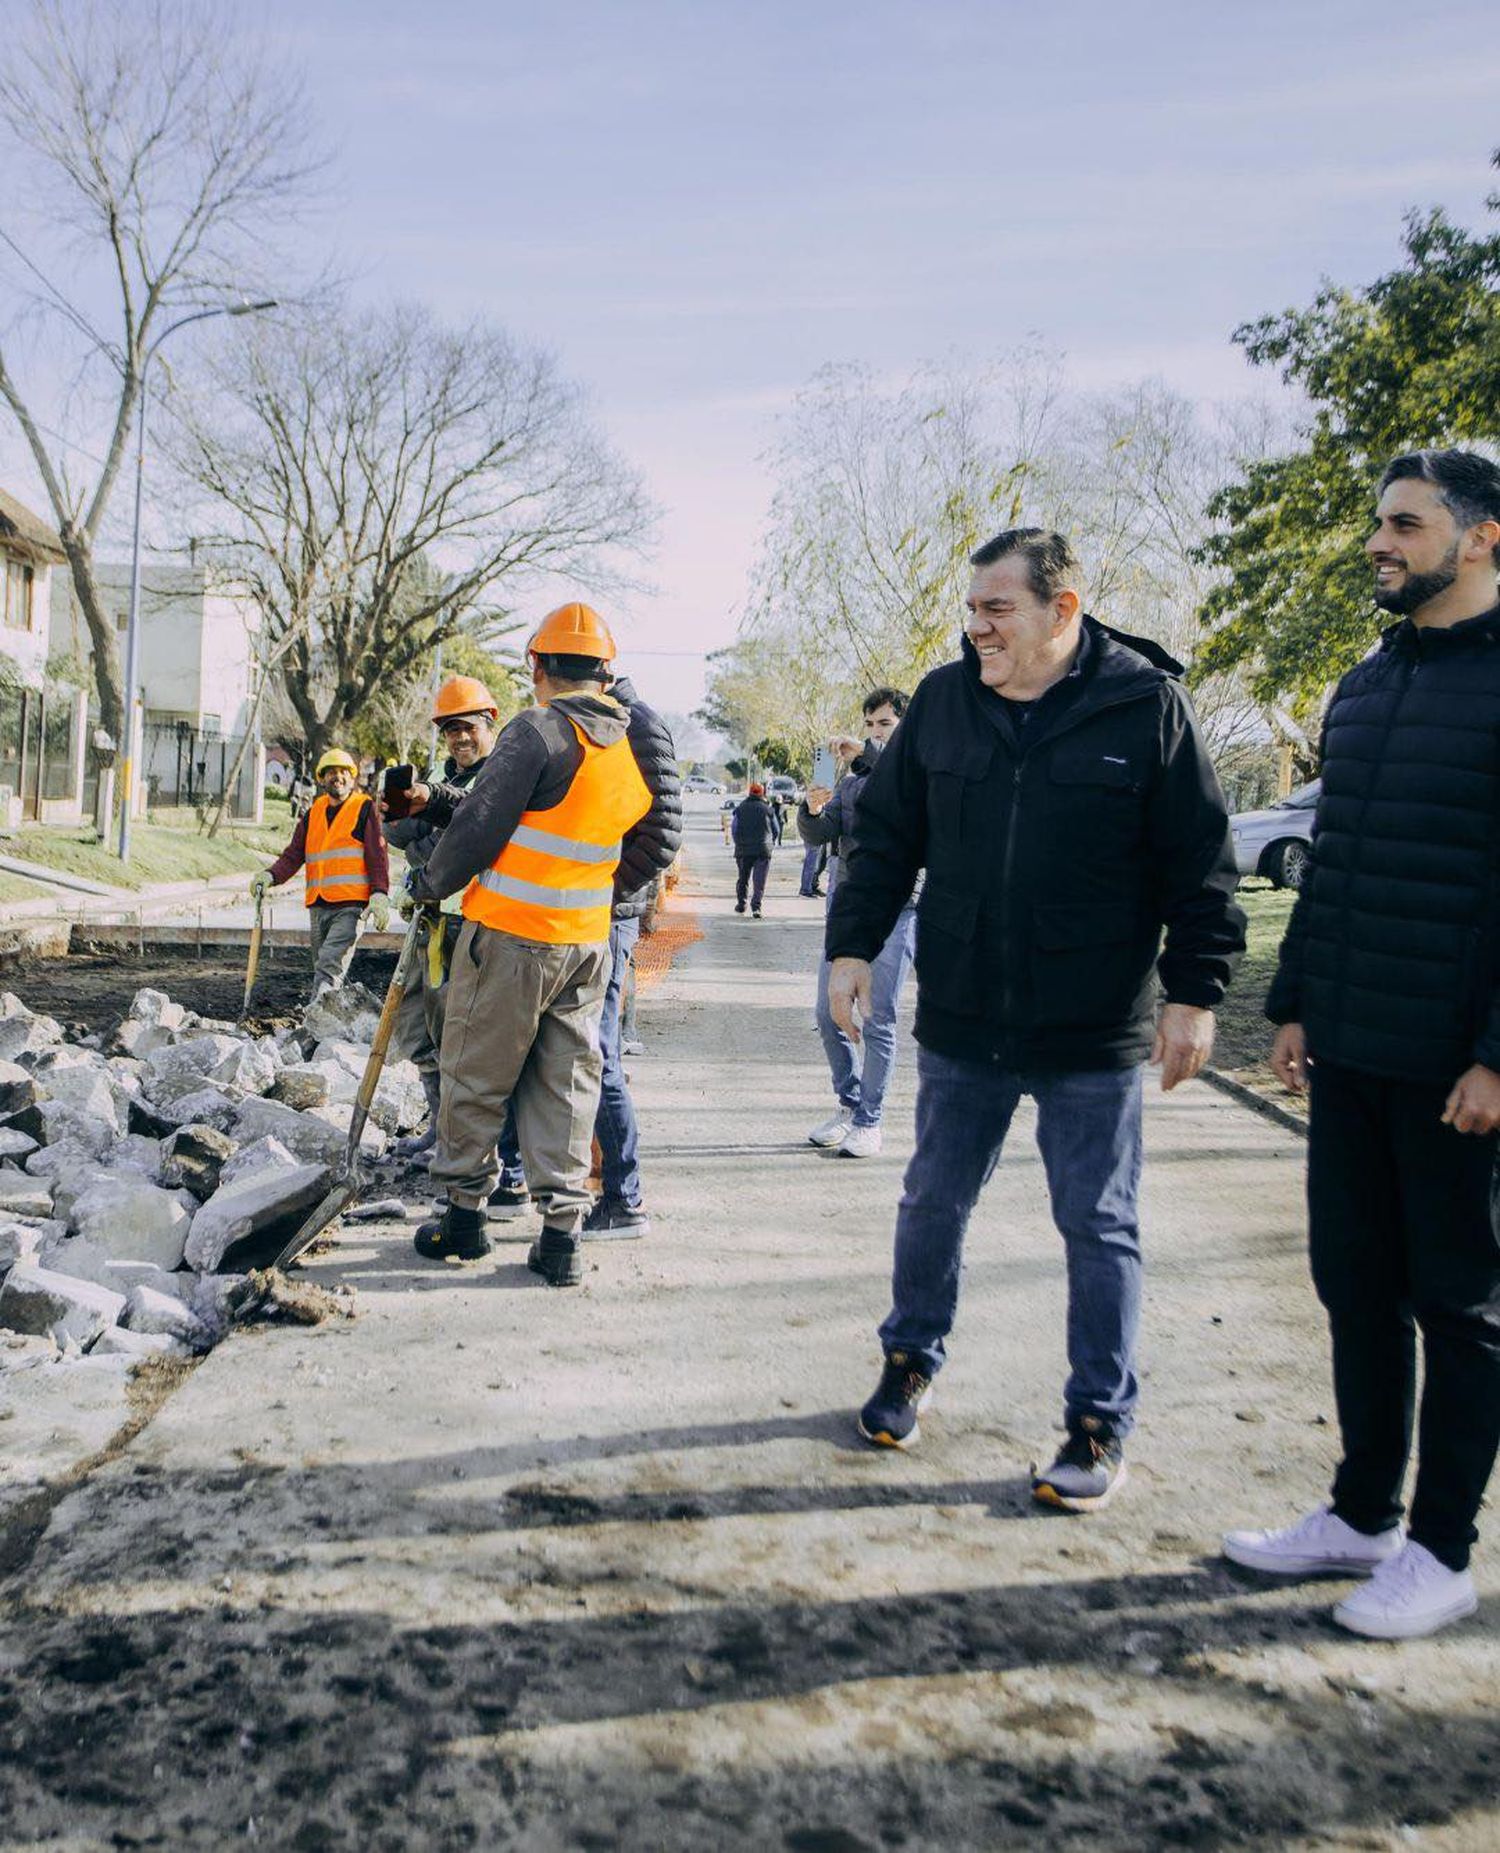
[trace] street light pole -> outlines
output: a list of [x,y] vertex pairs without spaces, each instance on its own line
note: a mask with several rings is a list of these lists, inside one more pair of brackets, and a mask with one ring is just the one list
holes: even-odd
[[152,360],[168,338],[179,329],[195,322],[223,316],[235,317],[266,311],[278,306],[274,299],[196,311],[168,325],[144,353],[140,378],[130,595],[128,611],[124,703],[124,736],[122,757],[118,857],[128,862],[134,778],[135,706],[139,675],[141,543],[144,461],[146,443],[149,375]]

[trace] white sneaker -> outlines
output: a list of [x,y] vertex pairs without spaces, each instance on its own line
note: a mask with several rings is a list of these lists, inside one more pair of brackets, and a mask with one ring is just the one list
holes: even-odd
[[1404,1547],[1376,1570],[1368,1583],[1335,1606],[1332,1618],[1343,1627],[1361,1635],[1384,1639],[1407,1639],[1428,1635],[1473,1613],[1479,1604],[1471,1573],[1449,1569],[1419,1543],[1408,1541]]
[[1256,1570],[1292,1576],[1339,1575],[1368,1576],[1401,1549],[1404,1534],[1399,1526],[1375,1535],[1358,1532],[1324,1506],[1289,1526],[1277,1529],[1231,1531],[1223,1536],[1222,1551],[1231,1561]]
[[840,1146],[851,1129],[852,1121],[850,1115],[842,1109],[808,1132],[808,1142],[820,1147]]
[[838,1148],[839,1156],[851,1158],[862,1158],[878,1155],[882,1148],[882,1134],[879,1126],[862,1126],[850,1125],[846,1134]]

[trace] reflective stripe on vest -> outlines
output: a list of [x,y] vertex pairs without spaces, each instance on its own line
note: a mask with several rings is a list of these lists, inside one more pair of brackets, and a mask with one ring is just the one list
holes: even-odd
[[619,863],[624,833],[650,810],[651,796],[626,738],[601,748],[568,716],[584,756],[563,801],[548,810],[525,812],[492,866],[473,881],[464,895],[464,917],[519,938],[546,944],[593,944],[608,940],[615,870]]
[[366,797],[354,792],[335,809],[326,794],[315,800],[309,812],[305,856],[305,900],[309,908],[316,903],[366,903],[372,896],[363,842],[355,832]]

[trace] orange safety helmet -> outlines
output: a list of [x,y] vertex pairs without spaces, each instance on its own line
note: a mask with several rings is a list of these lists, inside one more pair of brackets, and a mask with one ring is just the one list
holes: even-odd
[[484,713],[498,719],[498,704],[484,683],[473,677],[460,675],[451,678],[443,684],[436,695],[431,719],[434,724],[457,716]]
[[573,602],[556,609],[546,616],[528,642],[528,655],[552,654],[580,656],[610,662],[617,656],[615,642],[607,626],[597,612],[585,603]]

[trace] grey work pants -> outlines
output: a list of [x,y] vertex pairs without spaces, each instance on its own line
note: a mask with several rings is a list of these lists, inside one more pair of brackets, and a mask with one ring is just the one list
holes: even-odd
[[441,1097],[437,1146],[429,1174],[455,1206],[474,1209],[484,1205],[499,1175],[495,1149],[512,1096],[527,1183],[547,1228],[575,1234],[592,1201],[587,1188],[602,1068],[598,1031],[609,970],[609,945],[559,946],[539,944],[466,921],[453,956],[441,1049]]
[[315,999],[326,989],[339,987],[342,983],[355,950],[360,919],[364,910],[360,903],[334,904],[318,903],[307,909],[313,974],[311,997]]
[[[398,1009],[393,1041],[395,1054],[411,1060],[423,1075],[438,1076],[449,983],[433,988],[429,972],[429,945],[432,928],[428,923],[419,932],[417,972]],[[449,937],[448,954],[451,962],[452,945],[462,922],[455,916],[444,915],[441,928]]]

